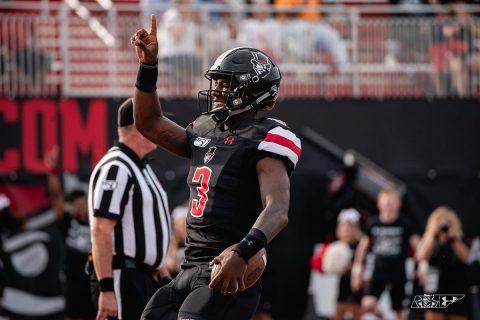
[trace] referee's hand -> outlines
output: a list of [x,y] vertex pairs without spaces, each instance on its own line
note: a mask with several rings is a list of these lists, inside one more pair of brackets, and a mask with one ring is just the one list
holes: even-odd
[[96,320],[103,320],[112,319],[112,318],[116,319],[118,314],[118,309],[116,300],[115,295],[113,291],[111,291],[106,292],[100,292],[99,300],[98,304],[98,312],[96,318]]

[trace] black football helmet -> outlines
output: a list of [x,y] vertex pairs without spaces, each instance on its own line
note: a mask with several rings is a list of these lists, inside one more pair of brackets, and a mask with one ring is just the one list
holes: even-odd
[[[212,67],[205,73],[205,77],[210,81],[210,89],[199,91],[199,102],[206,97],[207,105],[207,111],[203,114],[211,114],[216,122],[224,123],[229,117],[252,109],[263,110],[269,110],[273,109],[278,95],[281,77],[280,71],[276,63],[265,53],[257,49],[242,47],[237,47],[229,50],[221,54],[216,60]],[[213,88],[213,82],[219,79],[225,79],[230,82],[230,90],[222,92],[227,96],[224,106],[214,108],[212,93],[216,91]]]

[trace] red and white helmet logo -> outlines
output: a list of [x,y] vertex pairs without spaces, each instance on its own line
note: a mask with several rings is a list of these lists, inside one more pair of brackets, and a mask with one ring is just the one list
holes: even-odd
[[263,57],[259,57],[259,53],[255,52],[253,52],[253,59],[251,59],[251,62],[253,66],[253,68],[255,72],[258,76],[263,78],[267,76],[270,72],[272,66],[269,61],[267,57],[261,58]]

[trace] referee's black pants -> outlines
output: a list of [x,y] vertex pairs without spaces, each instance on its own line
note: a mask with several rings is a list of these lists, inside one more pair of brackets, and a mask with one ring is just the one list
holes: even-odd
[[[114,269],[113,272],[115,297],[117,302],[118,312],[118,319],[125,320],[136,320],[140,319],[143,310],[152,296],[159,287],[153,278],[152,273],[142,269],[132,268],[125,268],[123,269]],[[99,294],[98,283],[94,272],[91,277],[91,289],[93,302],[96,309],[98,310],[98,304]]]
[[188,319],[193,320],[249,320],[256,310],[259,302],[261,291],[261,287],[258,282],[246,290],[233,295],[223,295],[218,291],[209,288],[211,270],[207,264],[203,265],[182,269],[175,279],[157,291],[148,303],[141,317],[142,320],[178,320]]

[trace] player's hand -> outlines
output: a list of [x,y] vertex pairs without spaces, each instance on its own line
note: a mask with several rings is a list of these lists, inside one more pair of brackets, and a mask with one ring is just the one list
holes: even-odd
[[109,318],[107,317],[112,317],[116,318],[118,315],[118,308],[114,292],[100,292],[98,306],[98,310],[96,318],[96,320],[105,320]]
[[158,49],[157,30],[156,19],[155,15],[151,15],[150,20],[150,33],[143,29],[138,30],[131,38],[131,42],[135,47],[136,53],[138,58],[140,62],[147,64],[155,64],[158,59]]
[[245,273],[247,269],[247,265],[243,258],[233,251],[229,251],[214,258],[212,262],[214,264],[220,264],[220,269],[211,281],[209,285],[210,288],[220,291],[223,295],[230,294],[235,294],[239,291],[245,290],[245,287],[243,279]]

